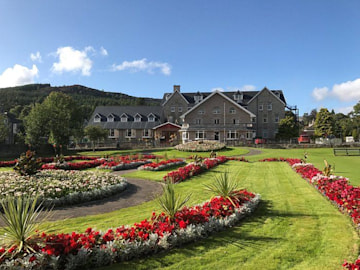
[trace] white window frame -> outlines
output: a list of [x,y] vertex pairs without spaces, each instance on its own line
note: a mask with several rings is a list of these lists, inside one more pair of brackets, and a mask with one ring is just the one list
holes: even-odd
[[279,120],[280,118],[278,114],[275,114],[274,122],[277,123],[279,123]]
[[236,114],[236,109],[233,107],[232,106],[229,110],[229,113],[232,114]]
[[268,103],[270,104],[267,104],[267,109],[268,111],[272,111],[272,103]]
[[114,116],[113,115],[109,115],[107,118],[107,122],[114,122]]
[[128,122],[128,116],[124,114],[122,115],[121,116],[121,122]]
[[143,129],[143,138],[147,138],[151,137],[151,130],[149,129]]
[[141,116],[137,114],[136,116],[135,114],[134,121],[135,122],[141,122]]
[[221,108],[217,106],[215,107],[214,107],[212,111],[214,115],[215,114],[220,114],[221,113],[220,109]]
[[189,133],[186,131],[185,130],[182,134],[182,139],[184,140],[188,140],[189,138]]
[[176,112],[176,107],[175,106],[171,106],[170,111],[172,112]]
[[259,109],[258,107],[259,111],[263,111],[263,104],[259,104]]
[[151,113],[148,117],[148,122],[155,122],[155,116],[152,114]]
[[101,116],[97,115],[95,115],[94,120],[95,123],[97,123],[101,122]]
[[263,115],[263,123],[268,123],[268,117],[265,113],[265,115]]
[[115,129],[109,129],[109,136],[107,136],[111,138],[115,137]]
[[227,135],[227,140],[234,140],[238,139],[238,132],[234,130],[228,130]]
[[[126,131],[125,137],[128,138],[135,138],[136,136],[136,131],[133,129],[126,129],[125,133]],[[130,136],[128,135],[130,134]],[[130,133],[129,132],[130,130]]]
[[205,131],[202,130],[198,131],[200,130],[196,131],[195,136],[195,140],[205,139]]
[[221,124],[220,123],[220,119],[219,118],[215,118],[214,120],[214,124],[217,125]]
[[178,108],[178,112],[181,112],[179,113],[183,112],[183,107],[179,106]]

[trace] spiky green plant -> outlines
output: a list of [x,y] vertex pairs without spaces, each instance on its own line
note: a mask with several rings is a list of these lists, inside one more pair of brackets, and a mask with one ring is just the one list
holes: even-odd
[[204,184],[205,188],[205,190],[209,191],[214,196],[220,196],[227,199],[235,206],[233,199],[236,199],[236,191],[240,189],[237,182],[233,180],[231,180],[230,175],[228,171],[225,171],[220,174],[214,176],[213,181],[209,184]]
[[3,229],[5,233],[0,238],[0,244],[6,251],[2,256],[2,257],[8,254],[8,252],[11,248],[16,246],[16,248],[11,255],[13,257],[20,253],[29,252],[35,252],[34,247],[40,240],[37,234],[38,229],[51,214],[51,210],[43,210],[42,202],[37,205],[38,199],[27,196],[22,197],[8,197],[1,202],[3,213],[0,213],[0,217],[5,226]]
[[192,194],[186,195],[188,196],[183,197],[175,193],[174,186],[175,185],[171,183],[167,183],[167,184],[163,186],[163,192],[162,196],[158,197],[157,201],[159,205],[162,209],[165,214],[172,220],[174,219],[176,212],[178,212],[186,203],[190,198]]

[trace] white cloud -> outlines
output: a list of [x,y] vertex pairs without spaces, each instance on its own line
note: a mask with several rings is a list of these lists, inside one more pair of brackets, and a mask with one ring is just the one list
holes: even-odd
[[42,60],[41,55],[39,51],[38,50],[35,54],[33,53],[30,54],[30,57],[33,62],[40,62],[41,64]]
[[151,74],[155,73],[155,70],[158,69],[165,75],[170,75],[171,73],[171,66],[167,63],[158,62],[154,62],[152,61],[148,62],[146,58],[142,58],[144,59],[131,61],[132,62],[126,61],[122,62],[122,64],[118,65],[113,65],[112,67],[114,71],[121,70],[119,71],[125,70],[129,70],[133,72],[145,71]]
[[87,55],[88,52],[94,52],[94,50],[91,46],[87,47],[82,51],[78,50],[68,46],[69,47],[64,47],[58,48],[56,54],[59,58],[58,62],[53,64],[52,71],[56,73],[69,72],[78,72],[80,71],[82,75],[86,76],[90,76],[91,73],[92,63],[91,59]]
[[321,88],[315,88],[312,93],[312,96],[316,99],[314,100],[320,101],[326,98],[329,94],[329,89],[327,87],[323,87]]
[[108,56],[108,54],[107,50],[103,47],[101,47],[100,50],[100,54],[104,56]]
[[241,90],[239,91],[255,91],[256,89],[257,88],[253,85],[245,85],[239,89]]
[[11,68],[7,68],[0,76],[0,87],[10,87],[28,84],[34,83],[34,78],[38,77],[38,72],[39,74],[38,68],[34,64],[31,69],[20,65],[16,64]]
[[340,84],[335,84],[332,89],[332,95],[341,100],[342,101],[356,101],[360,100],[360,78],[357,79],[352,81],[348,81]]
[[346,115],[347,114],[351,112],[352,110],[353,112],[353,106],[349,106],[347,107],[343,107],[335,109],[336,112],[338,113],[342,113]]

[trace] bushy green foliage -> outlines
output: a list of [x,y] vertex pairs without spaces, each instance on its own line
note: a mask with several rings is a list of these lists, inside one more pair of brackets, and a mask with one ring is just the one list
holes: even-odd
[[25,153],[21,154],[21,155],[16,164],[14,168],[15,171],[19,174],[24,176],[25,175],[33,175],[37,173],[37,172],[41,167],[41,160],[36,158],[35,156],[35,152],[29,150]]

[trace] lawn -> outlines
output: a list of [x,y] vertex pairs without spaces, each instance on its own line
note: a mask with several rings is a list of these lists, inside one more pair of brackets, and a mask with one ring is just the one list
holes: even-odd
[[[358,251],[359,238],[352,225],[350,219],[342,214],[303,179],[292,171],[289,165],[285,163],[262,163],[258,162],[250,163],[231,161],[214,169],[209,172],[177,185],[176,190],[182,193],[193,193],[192,198],[187,204],[191,205],[209,199],[210,195],[203,191],[203,184],[209,182],[215,174],[228,169],[241,186],[262,195],[263,201],[253,216],[249,217],[237,226],[229,230],[213,235],[208,239],[147,258],[103,268],[103,270],[122,269],[203,269],[213,268],[236,269],[299,269],[340,269],[344,259],[354,260]],[[159,209],[155,202],[148,202],[141,205],[98,216],[72,219],[50,224],[53,231],[69,232],[74,230],[82,231],[90,226],[103,230],[123,224],[132,224],[150,216],[151,211]]]

